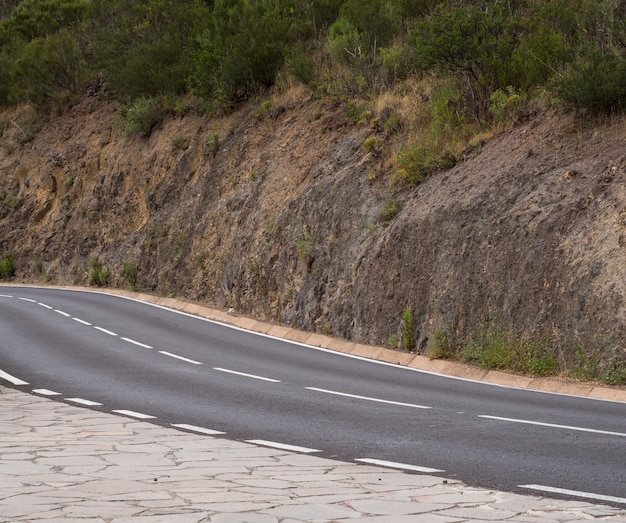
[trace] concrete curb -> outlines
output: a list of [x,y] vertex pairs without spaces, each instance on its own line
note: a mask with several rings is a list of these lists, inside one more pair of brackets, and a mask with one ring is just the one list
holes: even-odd
[[[426,356],[403,352],[381,347],[361,344],[316,333],[307,332],[276,324],[261,322],[249,317],[229,313],[223,310],[176,298],[162,297],[120,289],[63,286],[58,288],[77,290],[86,290],[121,296],[151,303],[240,328],[296,342],[362,357],[381,361],[448,376],[500,385],[546,392],[622,402],[626,402],[626,389],[601,386],[594,383],[577,382],[566,378],[544,378],[519,375],[493,370],[486,370],[452,361],[440,360],[432,360]],[[27,284],[4,284],[1,286],[36,286]]]

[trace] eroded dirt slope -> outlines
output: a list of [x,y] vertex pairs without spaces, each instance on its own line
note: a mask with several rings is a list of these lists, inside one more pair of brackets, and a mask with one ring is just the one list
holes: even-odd
[[[428,178],[420,187],[399,193],[390,191],[384,159],[367,153],[362,144],[376,131],[350,123],[340,106],[323,106],[305,94],[261,113],[252,105],[227,118],[214,120],[191,116],[167,119],[147,138],[125,138],[115,126],[115,105],[92,96],[27,139],[27,108],[5,114],[0,153],[0,250],[15,255],[18,281],[90,284],[89,258],[97,258],[108,268],[110,286],[128,287],[130,274],[139,288],[233,308],[240,312],[362,342],[382,344],[402,329],[401,312],[407,306],[413,310],[419,351],[424,351],[432,344],[434,330],[452,327],[467,333],[487,314],[497,315],[520,334],[546,336],[567,355],[575,346],[596,347],[606,356],[624,358],[626,331],[626,134],[623,120],[588,126],[562,115],[538,116],[491,140],[451,170]],[[385,225],[378,212],[389,198],[405,203],[398,215]]]

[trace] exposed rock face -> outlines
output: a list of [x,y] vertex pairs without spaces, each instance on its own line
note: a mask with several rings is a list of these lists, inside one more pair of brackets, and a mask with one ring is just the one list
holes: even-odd
[[[17,113],[7,116],[0,147],[0,250],[14,253],[19,281],[49,278],[56,283],[89,284],[88,258],[98,257],[109,270],[111,286],[127,287],[130,267],[142,289],[230,307],[255,316],[363,342],[383,343],[400,329],[402,309],[413,309],[418,347],[426,351],[435,329],[455,326],[462,333],[476,327],[485,314],[496,314],[521,334],[545,336],[567,353],[578,343],[623,357],[626,334],[626,147],[622,122],[587,128],[569,118],[539,117],[491,140],[451,170],[431,177],[416,189],[391,194],[383,158],[366,153],[362,143],[374,130],[349,124],[340,108],[326,107],[319,118],[317,101],[303,99],[259,120],[249,108],[221,121],[192,117],[167,119],[148,139],[126,138],[115,127],[114,104],[90,97],[25,142]],[[378,214],[387,197],[405,202],[399,214],[386,226]],[[215,132],[219,137],[219,150],[209,144]]]

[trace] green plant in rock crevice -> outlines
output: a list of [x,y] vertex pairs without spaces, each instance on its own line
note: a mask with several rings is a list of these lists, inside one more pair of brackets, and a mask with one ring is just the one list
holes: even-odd
[[109,277],[109,273],[107,268],[101,262],[98,257],[91,257],[88,261],[88,265],[90,269],[90,279],[91,283],[97,286],[102,287],[108,284]]
[[15,274],[15,267],[14,256],[10,253],[6,252],[0,259],[0,280],[8,280],[13,278]]
[[415,332],[415,328],[412,310],[410,307],[405,307],[402,313],[403,332],[402,335],[402,343],[404,350],[408,352],[412,352],[416,348]]

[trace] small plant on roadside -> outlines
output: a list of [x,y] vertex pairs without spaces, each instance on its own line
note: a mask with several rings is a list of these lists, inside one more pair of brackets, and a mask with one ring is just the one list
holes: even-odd
[[429,351],[428,356],[432,359],[449,359],[453,358],[457,351],[457,345],[456,334],[453,330],[447,329],[443,331],[437,328],[434,332],[434,342],[432,347]]
[[124,265],[123,270],[124,274],[129,285],[132,290],[135,291],[141,290],[139,285],[138,280],[137,268],[135,263],[131,261],[127,261]]
[[12,254],[7,252],[0,258],[0,280],[9,280],[13,278],[15,274],[15,267],[14,258]]
[[91,257],[88,261],[88,265],[90,269],[90,280],[91,284],[101,287],[108,285],[109,275],[108,270],[101,262],[98,257]]
[[399,341],[399,339],[397,335],[393,335],[389,337],[388,342],[387,342],[389,347],[394,349],[397,348]]
[[569,370],[568,375],[573,378],[586,381],[591,380],[596,378],[598,374],[598,356],[594,353],[587,353],[580,344],[576,344],[575,349],[575,356],[573,364]]
[[219,140],[219,133],[213,130],[207,137],[205,144],[205,154],[210,154],[215,156],[219,150],[220,145]]
[[403,330],[402,337],[402,344],[405,351],[410,352],[414,351],[416,346],[415,333],[415,328],[412,310],[410,307],[407,307],[403,310],[402,315]]

